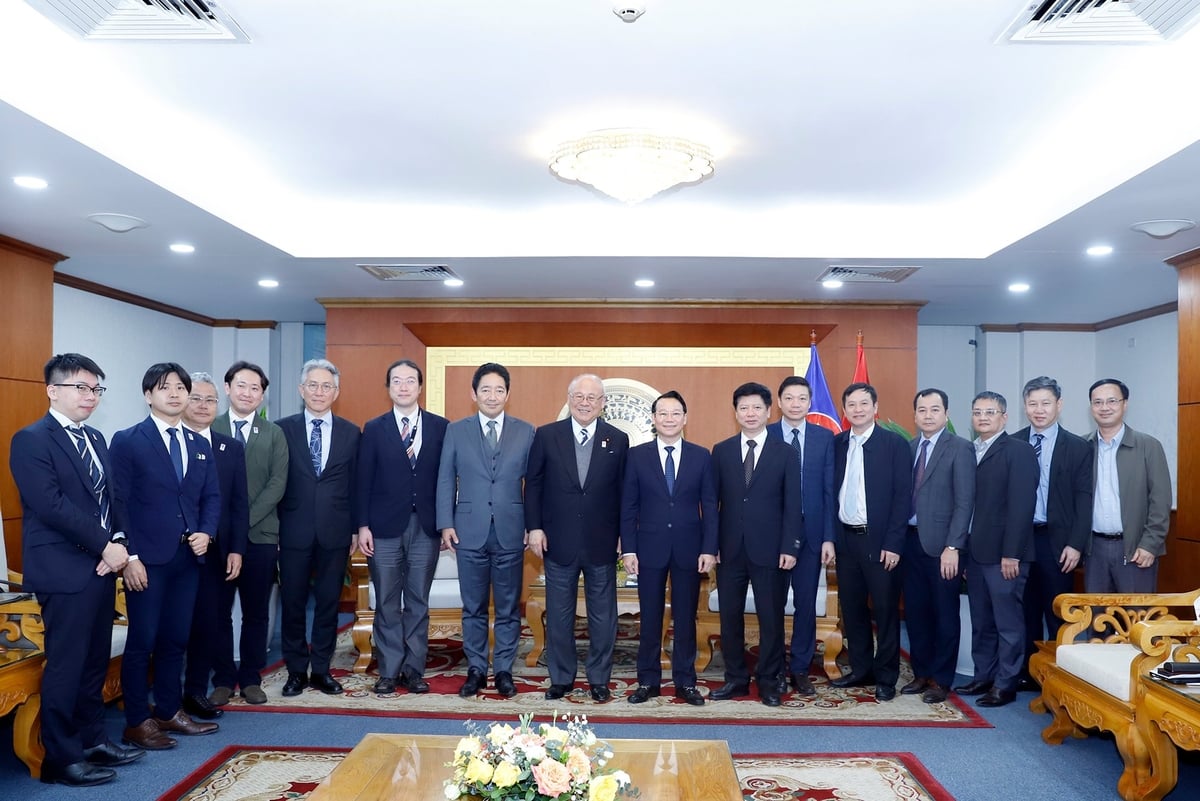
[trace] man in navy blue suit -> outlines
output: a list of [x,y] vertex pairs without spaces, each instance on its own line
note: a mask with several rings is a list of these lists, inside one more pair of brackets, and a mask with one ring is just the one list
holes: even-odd
[[[835,559],[834,523],[836,510],[833,493],[833,432],[806,421],[811,404],[811,388],[806,378],[792,375],[781,381],[778,397],[782,415],[780,422],[768,426],[768,439],[780,439],[793,449],[802,471],[801,490],[803,518],[803,533],[795,567],[784,578],[790,582],[794,606],[792,636],[789,653],[785,655],[784,674],[790,673],[792,686],[801,696],[812,697],[816,694],[809,676],[809,669],[815,652],[816,634],[816,600],[821,570]],[[786,601],[787,590],[786,581],[780,599]],[[779,692],[787,691],[784,683]]]
[[[196,722],[182,710],[181,675],[192,619],[201,565],[220,520],[220,491],[215,462],[209,442],[180,424],[192,383],[188,373],[177,363],[152,364],[143,377],[142,390],[151,412],[144,421],[113,436],[111,455],[116,488],[115,507],[128,524],[129,562],[123,573],[127,594],[129,628],[122,666],[122,683],[127,723],[124,740],[149,750],[163,750],[177,743],[167,732],[190,735],[215,733],[218,724]],[[154,714],[149,706],[149,675],[153,660]]]
[[710,452],[681,438],[687,419],[686,403],[680,394],[673,390],[657,397],[651,408],[657,438],[628,450],[622,497],[620,540],[627,573],[637,577],[641,633],[637,665],[639,687],[628,698],[630,703],[642,703],[661,694],[662,668],[660,658],[666,584],[670,578],[674,643],[671,659],[675,697],[697,707],[705,703],[696,686],[696,615],[701,577],[714,566],[718,549],[716,495]]
[[229,592],[225,585],[235,582],[240,575],[248,541],[249,521],[249,504],[244,447],[240,441],[211,429],[216,416],[219,399],[214,379],[208,372],[196,372],[191,374],[192,390],[182,417],[184,425],[208,441],[215,457],[221,496],[221,513],[217,531],[201,571],[188,647],[183,703],[184,711],[196,718],[211,720],[222,716],[222,711],[208,700],[209,677],[215,667],[221,665],[229,669],[234,665],[232,625],[221,619],[231,613],[223,599]]
[[78,353],[55,355],[43,368],[49,407],[47,415],[13,435],[9,466],[20,494],[23,511],[22,546],[26,588],[36,592],[45,628],[45,662],[41,682],[41,738],[46,751],[40,779],[80,787],[108,782],[116,775],[112,768],[144,757],[144,750],[112,744],[105,733],[102,690],[110,655],[116,574],[128,560],[124,522],[113,507],[112,466],[104,438],[96,429],[83,425],[97,407],[105,388],[99,385],[105,374],[91,359]]
[[424,373],[412,360],[400,359],[387,369],[386,384],[392,407],[382,415],[366,423],[360,441],[357,471],[359,546],[367,558],[376,598],[372,640],[378,660],[379,678],[373,689],[378,694],[394,693],[398,686],[415,693],[429,692],[429,685],[423,678],[428,650],[429,596],[440,549],[440,534],[436,526],[437,478],[448,420],[419,407]]

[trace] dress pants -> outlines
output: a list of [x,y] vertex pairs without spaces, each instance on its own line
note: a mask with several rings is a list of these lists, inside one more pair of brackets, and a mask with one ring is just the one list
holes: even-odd
[[41,684],[41,736],[45,751],[45,762],[55,767],[62,767],[84,760],[84,749],[105,742],[103,688],[110,655],[115,599],[115,575],[105,577],[91,576],[79,593],[38,593],[45,630],[45,662]]
[[[589,684],[606,686],[611,678],[613,650],[615,645],[617,624],[616,603],[616,558],[602,564],[590,564],[577,559],[567,566],[546,558],[544,565],[546,580],[546,658],[551,684],[571,685],[575,682],[578,666],[575,632],[575,621],[578,599],[579,577],[583,576],[588,635],[588,644],[585,671]],[[661,634],[661,612],[659,630]]]
[[825,568],[821,565],[820,552],[813,550],[805,543],[800,549],[795,566],[789,571],[781,571],[784,583],[780,596],[780,602],[786,605],[787,589],[792,589],[794,610],[791,642],[782,673],[797,673],[807,676],[815,653],[816,635],[816,599],[821,571]]
[[[899,679],[899,604],[901,580],[898,570],[886,571],[879,559],[879,552],[871,549],[869,535],[842,528],[837,538],[837,559],[840,603],[852,672],[856,675],[874,674],[878,685],[894,686]],[[875,636],[872,631],[872,615],[875,623]]]
[[150,685],[148,679],[152,659],[154,668],[153,691],[156,717],[163,720],[171,719],[180,710],[184,656],[188,643],[201,565],[186,542],[179,545],[171,561],[160,565],[145,565],[148,587],[140,592],[127,591],[128,632],[121,673],[126,719],[129,727],[136,727],[150,717],[149,695]]
[[271,594],[276,582],[279,549],[277,544],[250,542],[243,558],[242,570],[235,582],[222,582],[220,601],[220,623],[223,639],[227,637],[231,645],[233,640],[232,612],[235,594],[241,597],[242,625],[239,643],[240,664],[234,662],[232,652],[214,658],[213,685],[231,688],[261,685],[261,672],[265,667],[271,632],[269,631]]
[[[289,673],[300,675],[310,671],[317,675],[327,674],[336,643],[338,605],[347,567],[349,544],[334,548],[323,548],[317,542],[306,548],[281,548],[279,559],[282,603],[281,644],[284,660]],[[310,646],[306,639],[306,609],[311,577],[314,610]]]
[[1023,601],[1026,627],[1025,664],[1022,675],[1026,674],[1028,667],[1028,659],[1036,650],[1035,642],[1044,639],[1054,640],[1063,621],[1054,613],[1053,600],[1060,594],[1073,592],[1074,586],[1074,571],[1064,574],[1058,561],[1062,551],[1053,547],[1048,533],[1045,527],[1034,525],[1036,558],[1030,566],[1029,578],[1026,584]]
[[749,562],[743,552],[722,561],[717,568],[717,583],[720,605],[721,650],[725,666],[725,682],[744,685],[749,683],[749,670],[746,659],[744,614],[748,587],[753,587],[760,640],[756,674],[761,687],[774,687],[783,668],[783,602],[779,599],[784,583],[782,572],[777,565],[760,566]]
[[523,570],[524,548],[502,549],[493,522],[484,548],[467,549],[460,546],[456,551],[463,608],[463,641],[469,669],[476,669],[486,676],[488,671],[489,641],[489,596],[493,596],[495,648],[492,660],[493,671],[511,673],[519,642],[521,626],[519,605]]
[[232,625],[221,626],[223,585],[232,583],[226,581],[226,561],[213,547],[199,570],[195,605],[187,650],[187,659],[184,677],[184,695],[207,695],[210,675],[215,664],[222,662],[233,663]]
[[695,664],[697,653],[696,628],[696,612],[699,600],[700,576],[694,562],[686,567],[672,563],[665,567],[649,567],[639,561],[638,586],[640,635],[637,662],[638,683],[643,686],[660,686],[662,679],[661,644],[668,580],[671,592],[672,624],[674,633],[671,657],[672,680],[676,688],[695,686],[697,679]]
[[1149,568],[1142,568],[1125,559],[1125,548],[1123,540],[1102,538],[1093,535],[1091,548],[1085,566],[1085,593],[1156,593],[1159,559]]
[[997,690],[1014,692],[1024,664],[1025,632],[1025,620],[1023,606],[1024,588],[1030,569],[1029,562],[1021,562],[1019,575],[1011,581],[1002,577],[1000,564],[983,564],[969,557],[967,572],[968,593],[972,620],[972,653],[975,681],[992,681]]
[[424,532],[414,511],[405,530],[399,537],[376,538],[374,555],[368,558],[368,565],[375,590],[373,641],[380,677],[397,677],[403,671],[420,676],[424,674],[428,649],[429,613],[429,595],[439,555],[440,541]]
[[928,556],[922,546],[917,528],[909,527],[901,563],[905,616],[909,638],[911,663],[915,677],[933,679],[943,687],[951,687],[954,681],[960,636],[960,603],[961,573],[948,580],[941,577],[941,556]]

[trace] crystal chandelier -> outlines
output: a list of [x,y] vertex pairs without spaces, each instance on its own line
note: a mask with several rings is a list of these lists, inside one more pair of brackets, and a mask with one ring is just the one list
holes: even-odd
[[639,129],[606,129],[592,132],[559,145],[548,167],[563,180],[587,184],[610,196],[629,204],[636,204],[678,184],[697,182],[714,172],[712,153],[705,146],[681,137],[661,135]]

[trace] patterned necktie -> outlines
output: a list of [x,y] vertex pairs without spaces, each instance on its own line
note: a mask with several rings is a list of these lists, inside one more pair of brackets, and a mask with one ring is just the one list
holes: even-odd
[[1035,433],[1033,446],[1035,455],[1040,465],[1043,448],[1043,440],[1045,439],[1045,435],[1040,433]]
[[416,463],[416,457],[414,451],[414,437],[408,417],[401,417],[402,426],[401,435],[411,467],[415,467]]
[[916,515],[916,503],[917,493],[923,482],[925,475],[927,456],[929,443],[928,439],[922,438],[922,440],[914,470],[912,501],[910,511],[910,518]]
[[668,494],[673,496],[676,476],[676,468],[673,456],[674,446],[665,446],[666,455],[665,466],[665,477]]
[[322,459],[322,440],[320,428],[324,421],[319,419],[314,419],[312,422],[312,429],[310,437],[309,445],[312,464],[315,475],[319,477],[322,471],[321,467]]
[[183,482],[184,474],[182,450],[178,437],[178,429],[171,427],[167,429],[170,438],[170,446],[169,444],[170,457],[173,464],[178,481]]
[[489,420],[487,423],[487,429],[486,440],[491,450],[494,452],[498,449],[498,437],[496,429],[496,420]]
[[748,440],[746,444],[747,448],[746,455],[743,463],[745,483],[747,487],[750,485],[754,470],[755,464],[754,456],[755,448],[757,443],[753,440]]
[[588,430],[585,428],[581,430],[581,440],[580,445],[586,445],[588,440]]
[[244,444],[246,443],[246,438],[243,434],[243,427],[246,425],[247,421],[243,420],[234,421],[235,432],[234,433],[235,438]]
[[92,483],[92,488],[99,504],[101,515],[101,525],[108,530],[110,504],[106,489],[106,481],[103,474],[94,460],[85,442],[85,430],[81,427],[67,427],[67,429],[77,449]]

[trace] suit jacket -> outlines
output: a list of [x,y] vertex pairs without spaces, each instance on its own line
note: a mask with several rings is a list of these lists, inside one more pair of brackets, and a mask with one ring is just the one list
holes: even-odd
[[288,473],[285,491],[278,508],[281,548],[306,549],[316,544],[327,549],[347,547],[357,530],[357,518],[354,510],[357,457],[360,434],[358,426],[343,418],[333,416],[329,456],[319,478],[313,469],[304,411],[277,421],[286,439],[289,455]]
[[[835,527],[837,510],[833,479],[834,467],[833,447],[834,433],[823,427],[805,422],[802,476],[802,493],[804,541],[808,549],[819,553],[822,543],[835,541]],[[768,439],[777,439],[790,447],[791,431],[784,431],[782,420],[767,426]]]
[[[1048,495],[1046,503],[1047,529],[1055,555],[1060,554],[1063,548],[1069,545],[1084,554],[1090,546],[1093,505],[1093,455],[1091,447],[1084,439],[1067,431],[1060,424],[1051,456]],[[1018,440],[1029,442],[1032,428],[1027,426],[1012,436]]]
[[[870,547],[869,557],[876,559],[881,549],[902,554],[910,515],[912,482],[912,459],[909,445],[905,438],[877,424],[863,447],[865,496]],[[834,492],[838,494],[844,481],[851,432],[847,430],[835,436]]]
[[597,420],[586,481],[581,487],[579,480],[572,420],[568,418],[538,428],[531,447],[525,493],[525,526],[527,530],[543,529],[547,539],[546,558],[559,564],[573,564],[576,560],[592,564],[615,563],[620,529],[621,495],[628,444],[628,436],[604,420]]
[[998,564],[1002,558],[1014,558],[1032,562],[1035,558],[1032,523],[1039,475],[1038,463],[1032,447],[1027,442],[1001,432],[977,466],[974,518],[967,548],[975,561],[985,564]]
[[[247,486],[249,502],[249,542],[260,544],[279,544],[279,521],[277,507],[285,492],[288,472],[288,445],[282,430],[274,423],[262,417],[254,417],[245,444]],[[212,430],[232,437],[232,431],[229,414],[222,414],[213,421]]]
[[[1158,556],[1164,554],[1172,497],[1169,469],[1161,443],[1152,436],[1136,431],[1126,425],[1116,457],[1123,534],[1126,557],[1131,557],[1138,547]],[[1093,465],[1098,457],[1097,435],[1094,431],[1088,440],[1093,450]]]
[[[10,469],[20,494],[23,513],[22,544],[24,582],[29,591],[72,593],[80,592],[94,572],[111,535],[101,524],[99,503],[92,489],[92,482],[71,436],[48,412],[43,418],[16,433],[11,442]],[[105,474],[110,503],[110,528],[113,533],[125,530],[125,522],[112,502],[114,483],[112,464],[104,438],[97,429],[84,425],[86,434]]]
[[501,546],[509,550],[524,547],[525,515],[522,488],[526,474],[529,452],[534,436],[534,427],[526,422],[505,413],[497,453],[492,454],[484,438],[478,413],[449,424],[445,433],[438,475],[436,525],[437,529],[454,528],[461,547],[471,550],[482,548],[486,543],[493,520]]
[[216,465],[208,440],[179,425],[187,470],[181,483],[177,478],[169,452],[153,419],[148,416],[139,424],[115,433],[110,451],[116,488],[114,506],[119,509],[118,517],[126,521],[130,554],[137,554],[144,563],[151,565],[164,564],[172,559],[179,547],[181,535],[199,532],[217,536],[221,511],[221,498]]
[[679,456],[673,494],[668,494],[665,477],[660,460],[657,439],[629,449],[626,461],[621,506],[620,543],[622,553],[635,553],[641,564],[651,568],[664,568],[671,564],[683,569],[696,570],[699,554],[718,554],[717,499],[711,454],[702,447],[683,440],[679,441]]
[[[947,430],[943,430],[928,457],[922,482],[915,490],[914,495],[918,533],[924,552],[930,556],[939,556],[947,545],[963,551],[967,546],[969,530],[975,499],[976,467],[974,447],[969,441]],[[922,436],[918,435],[910,442],[911,464],[915,466]]]
[[718,501],[719,553],[723,560],[743,553],[751,564],[762,566],[778,565],[780,555],[796,556],[801,546],[803,515],[800,493],[801,469],[791,447],[768,437],[757,456],[755,468],[749,487],[745,484],[740,433],[715,445],[713,451]]
[[245,451],[242,443],[230,436],[225,435],[210,428],[211,444],[216,463],[221,498],[220,519],[217,530],[215,546],[223,561],[232,552],[243,556],[247,549],[249,525],[249,503],[247,485]]
[[436,501],[438,474],[448,420],[422,409],[419,416],[421,446],[415,467],[410,463],[393,410],[389,409],[386,413],[366,423],[360,443],[358,461],[358,504],[359,526],[369,526],[375,538],[391,538],[400,536],[406,529],[414,509],[423,530],[430,536],[438,536],[436,521]]

